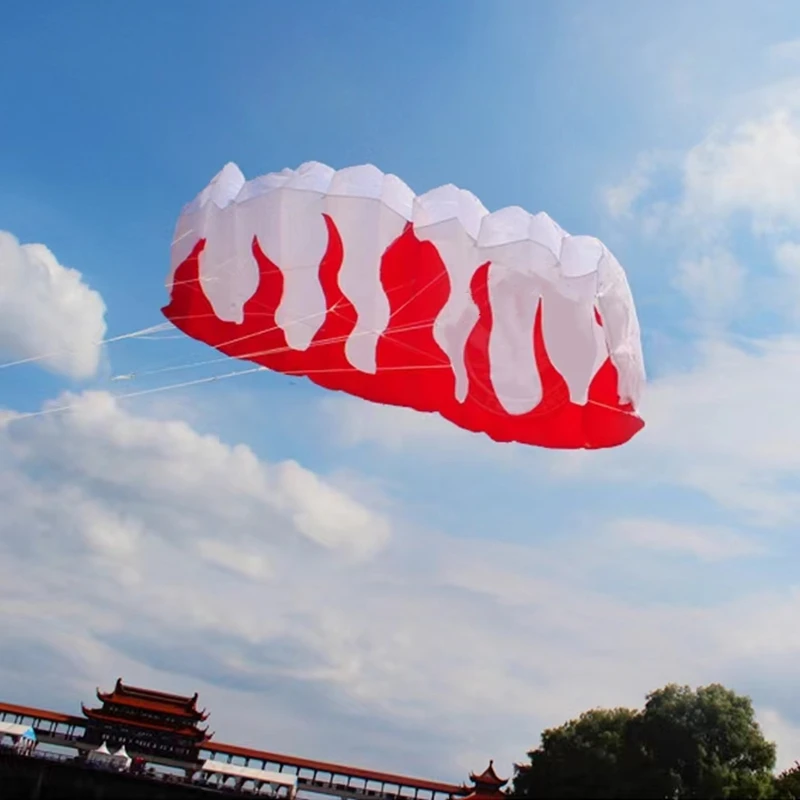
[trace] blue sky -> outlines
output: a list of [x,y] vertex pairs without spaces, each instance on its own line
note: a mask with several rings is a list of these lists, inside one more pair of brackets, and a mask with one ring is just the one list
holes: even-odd
[[[672,680],[696,684],[720,680],[751,694],[784,764],[800,755],[800,712],[792,666],[799,652],[795,520],[800,509],[797,409],[800,381],[800,27],[794,3],[460,2],[381,4],[309,2],[294,3],[44,3],[7,11],[0,37],[0,232],[0,348],[3,362],[40,356],[69,344],[84,354],[0,369],[1,452],[0,593],[1,672],[10,700],[71,707],[117,676],[178,691],[200,689],[221,739],[459,780],[493,756],[507,773],[542,729],[592,705],[641,703],[645,692]],[[340,168],[369,161],[401,176],[418,194],[449,181],[472,190],[491,210],[513,204],[547,212],[569,231],[602,237],[627,269],[639,311],[650,381],[644,411],[649,427],[630,445],[610,453],[564,454],[496,445],[428,418],[361,404],[270,373],[116,402],[108,396],[210,375],[219,367],[145,375],[149,371],[215,356],[198,343],[165,335],[92,346],[99,325],[111,338],[160,323],[172,230],[180,210],[228,160],[252,177],[312,159]],[[72,412],[14,421],[14,414],[38,409],[67,393]]]

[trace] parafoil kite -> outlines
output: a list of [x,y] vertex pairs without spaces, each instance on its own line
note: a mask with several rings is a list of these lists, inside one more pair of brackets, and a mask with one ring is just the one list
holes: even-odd
[[227,164],[179,217],[171,252],[170,301],[162,312],[178,329],[232,357],[250,361],[280,373],[305,376],[319,386],[375,402],[437,413],[464,429],[487,434],[494,440],[557,448],[602,448],[624,444],[645,425],[635,410],[645,379],[638,321],[623,267],[597,238],[569,235],[544,213],[533,215],[516,206],[489,213],[474,195],[449,184],[417,197],[400,179],[369,165],[339,170],[314,162],[247,181],[235,164]]

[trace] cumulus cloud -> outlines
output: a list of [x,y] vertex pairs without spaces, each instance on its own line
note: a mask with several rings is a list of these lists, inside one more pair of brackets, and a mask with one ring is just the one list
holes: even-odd
[[626,177],[618,183],[607,187],[602,191],[602,198],[606,209],[611,217],[617,219],[630,217],[637,203],[653,185],[656,174],[660,171],[672,165],[675,160],[675,155],[664,151],[649,151],[639,155],[634,166]]
[[644,166],[637,166],[625,180],[620,183],[605,189],[603,195],[606,208],[610,215],[615,218],[624,217],[630,215],[633,205],[651,184],[649,170]]
[[[184,422],[155,420],[126,413],[109,393],[89,392],[78,395],[65,394],[46,408],[69,407],[68,411],[35,419],[8,420],[4,426],[4,445],[17,464],[38,477],[38,485],[51,485],[54,492],[72,495],[72,505],[81,510],[85,486],[114,500],[113,512],[138,521],[146,531],[168,526],[176,540],[194,540],[200,513],[226,533],[220,540],[232,548],[253,537],[254,521],[259,523],[264,535],[254,537],[266,546],[299,537],[311,544],[358,559],[370,557],[390,539],[388,523],[295,462],[264,463],[246,445],[229,446],[213,436],[201,436]],[[206,558],[223,561],[218,549],[204,550]],[[133,548],[136,537],[129,531],[125,547]],[[114,546],[123,546],[117,533]],[[99,533],[94,542],[99,546],[102,540]]]
[[[663,459],[663,479],[699,489],[728,507],[746,510],[765,520],[788,519],[799,506],[791,480],[794,469],[797,393],[793,387],[800,368],[799,341],[792,326],[783,335],[756,336],[747,341],[732,336],[726,325],[736,319],[786,315],[793,326],[800,309],[800,249],[796,230],[800,224],[800,96],[795,82],[767,85],[750,94],[734,120],[717,126],[678,161],[679,193],[669,199],[669,233],[676,234],[682,248],[670,282],[693,303],[693,321],[722,323],[703,330],[704,339],[693,346],[699,358],[692,369],[664,376],[650,385],[642,410],[649,424],[644,434],[621,454],[612,454],[610,460],[629,464],[619,475],[632,475],[643,458]],[[772,46],[767,58],[785,60],[797,57],[797,40]],[[637,209],[645,227],[653,212],[663,210],[664,197],[658,203]]]
[[736,512],[740,520],[760,526],[779,526],[793,522],[800,510],[800,497],[795,478],[800,467],[800,427],[797,423],[797,409],[800,405],[800,337],[787,335],[734,343],[715,338],[697,344],[697,361],[692,367],[657,378],[650,383],[641,410],[648,424],[641,435],[624,447],[608,451],[547,454],[548,473],[565,481],[595,481],[642,489],[685,488],[715,502],[722,509]]
[[775,44],[769,47],[767,53],[769,59],[778,62],[794,62],[800,60],[800,39],[794,39]]
[[796,281],[800,281],[800,244],[793,242],[784,242],[775,250],[776,261],[783,272]]
[[765,552],[764,545],[737,532],[719,526],[697,525],[680,525],[659,519],[621,518],[610,524],[611,535],[623,543],[662,552],[684,553],[711,562],[757,555]]
[[743,298],[746,275],[745,269],[731,253],[721,248],[717,248],[696,258],[687,258],[679,263],[674,280],[674,285],[693,303],[696,316],[700,319],[711,321],[724,321],[736,310]]
[[269,561],[264,554],[238,548],[232,548],[221,541],[209,538],[198,540],[196,547],[197,552],[200,558],[211,564],[227,569],[244,577],[255,580],[266,580],[274,575]]
[[[629,175],[605,193],[606,210],[613,219],[625,216],[636,219],[644,236],[658,234],[660,247],[677,245],[677,254],[670,283],[690,300],[696,320],[727,324],[766,310],[796,317],[800,304],[798,273],[791,249],[800,220],[800,82],[795,76],[791,80],[768,84],[739,97],[733,114],[717,124],[690,149],[659,161],[647,150],[636,159]],[[772,48],[767,55],[771,60],[791,58],[797,50],[798,42],[788,42]],[[788,243],[775,249],[780,238]],[[770,264],[769,250],[776,256]]]
[[105,305],[100,294],[85,283],[79,271],[61,265],[51,251],[42,244],[21,244],[8,232],[0,231],[0,352],[13,359],[40,359],[39,363],[52,371],[77,379],[89,378],[97,372],[101,351],[101,342],[106,334]]
[[694,366],[662,375],[649,383],[641,409],[648,425],[638,437],[619,449],[589,452],[556,452],[494,443],[418,414],[398,414],[396,410],[377,406],[359,409],[345,400],[324,406],[349,444],[370,444],[396,453],[404,450],[431,462],[469,458],[476,462],[505,461],[537,480],[544,476],[565,481],[594,480],[648,486],[689,488],[730,509],[747,513],[747,520],[765,524],[783,523],[800,513],[800,498],[792,481],[800,466],[800,427],[797,423],[797,409],[800,405],[800,338],[790,335],[734,343],[721,338],[702,339],[694,345],[696,356]]
[[683,211],[688,215],[714,214],[727,216],[740,211],[751,215],[757,230],[764,230],[800,223],[800,125],[789,109],[779,109],[761,118],[743,121],[731,130],[716,131],[687,154],[683,169],[684,191]]
[[[149,418],[126,411],[104,393],[85,393],[55,401],[73,411],[38,418],[8,419],[0,430],[0,600],[4,655],[0,673],[12,701],[42,702],[41,675],[50,675],[49,700],[59,708],[91,697],[94,686],[122,674],[129,680],[178,691],[201,691],[219,739],[458,780],[481,764],[464,760],[495,757],[506,775],[543,728],[595,705],[640,704],[646,691],[673,680],[697,683],[719,679],[731,661],[758,656],[750,636],[757,628],[764,653],[799,654],[800,642],[783,630],[792,625],[795,597],[774,596],[748,604],[708,603],[671,608],[622,598],[601,589],[590,579],[604,544],[600,536],[577,547],[503,544],[408,529],[390,539],[388,519],[294,462],[267,463],[248,448],[201,434],[182,421]],[[748,548],[744,539],[710,528],[658,530],[647,519],[622,525],[625,569],[649,569],[636,554],[665,544],[718,563]],[[602,567],[612,573],[618,553]],[[14,666],[26,662],[25,679]]]
[[424,451],[430,459],[450,459],[457,455],[487,456],[493,459],[511,457],[514,446],[498,448],[488,436],[467,432],[436,414],[418,412],[409,408],[368,403],[356,398],[339,395],[324,398],[319,405],[320,409],[332,422],[332,430],[339,443],[348,447],[372,443],[394,452],[418,448]]
[[800,508],[800,500],[790,480],[800,466],[800,428],[796,423],[800,391],[800,339],[791,335],[736,345],[717,340],[707,341],[699,347],[700,358],[694,369],[665,377],[652,383],[643,412],[648,420],[647,435],[619,453],[607,454],[608,460],[626,465],[623,474],[643,476],[643,465],[659,463],[658,480],[678,483],[699,490],[729,508],[748,512],[764,523],[789,520]]
[[780,279],[772,296],[773,301],[776,308],[785,310],[792,317],[796,319],[800,314],[800,244],[794,241],[783,241],[774,248],[774,260]]

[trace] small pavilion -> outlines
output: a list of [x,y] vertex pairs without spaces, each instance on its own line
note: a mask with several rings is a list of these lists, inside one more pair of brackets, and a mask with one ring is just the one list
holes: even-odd
[[481,774],[470,773],[470,779],[473,785],[472,787],[464,786],[464,793],[458,800],[496,800],[507,797],[502,788],[508,783],[508,779],[502,779],[496,773],[493,766],[494,762],[491,759],[488,766]]

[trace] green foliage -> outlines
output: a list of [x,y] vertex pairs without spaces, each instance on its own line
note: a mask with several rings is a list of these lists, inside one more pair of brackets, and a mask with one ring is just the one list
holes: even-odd
[[512,792],[516,797],[541,798],[547,797],[570,798],[636,797],[635,787],[629,785],[631,769],[628,736],[629,728],[636,716],[636,712],[621,708],[612,710],[596,709],[585,712],[578,718],[559,727],[544,731],[540,748],[529,753],[530,765],[517,765]]
[[624,709],[589,711],[562,726],[543,732],[540,746],[529,753],[529,764],[517,765],[513,788],[514,796],[529,798],[766,798],[774,796],[775,782],[771,772],[775,762],[775,745],[766,741],[755,719],[751,701],[717,684],[693,690],[686,686],[669,685],[648,695],[643,711]]
[[794,766],[784,771],[776,777],[773,797],[777,800],[798,800],[800,797],[800,763],[796,762]]

